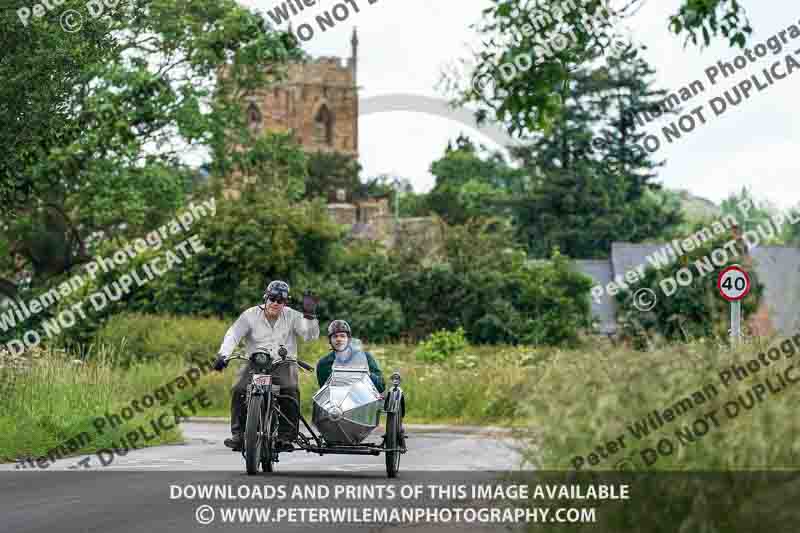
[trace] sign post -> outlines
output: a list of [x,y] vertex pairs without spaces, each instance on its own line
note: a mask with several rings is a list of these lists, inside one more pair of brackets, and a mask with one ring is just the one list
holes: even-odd
[[732,344],[735,346],[741,338],[741,301],[731,302],[731,332],[730,332]]
[[741,318],[742,318],[741,307],[741,300],[745,298],[749,293],[751,289],[751,281],[749,275],[738,265],[734,265],[721,272],[718,279],[718,288],[722,297],[731,303],[731,321],[730,334],[732,346],[736,346],[741,339],[742,335]]

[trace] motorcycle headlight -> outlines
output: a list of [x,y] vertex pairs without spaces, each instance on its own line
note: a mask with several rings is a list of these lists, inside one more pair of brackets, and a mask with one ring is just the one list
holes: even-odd
[[391,377],[391,381],[392,385],[397,386],[399,386],[401,382],[401,378],[399,373],[395,372],[396,373],[393,373]]
[[266,365],[269,360],[267,354],[263,353],[259,353],[255,355],[255,362],[260,365]]

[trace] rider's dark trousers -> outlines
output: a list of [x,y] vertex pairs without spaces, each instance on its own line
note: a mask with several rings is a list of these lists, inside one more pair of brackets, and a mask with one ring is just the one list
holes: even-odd
[[[299,401],[300,397],[298,383],[297,364],[281,364],[272,371],[273,383],[280,386],[279,394],[291,396],[296,402],[288,398],[279,398],[278,406],[283,414],[290,422],[279,416],[278,437],[283,440],[292,441],[296,438],[299,421]],[[252,371],[250,363],[241,367],[238,379],[232,390],[231,413],[231,431],[233,435],[243,435],[246,422],[246,389],[251,380]]]

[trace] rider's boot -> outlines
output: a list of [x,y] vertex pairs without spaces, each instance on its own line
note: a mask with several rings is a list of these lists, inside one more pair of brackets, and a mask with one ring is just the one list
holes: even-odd
[[234,434],[232,438],[225,439],[224,443],[226,447],[232,448],[233,451],[242,451],[243,447],[243,440],[241,434]]
[[241,389],[235,387],[232,389],[231,410],[231,430],[232,438],[225,439],[224,444],[235,451],[241,451],[243,448],[243,440],[242,436],[245,426],[246,407],[245,404],[245,395]]

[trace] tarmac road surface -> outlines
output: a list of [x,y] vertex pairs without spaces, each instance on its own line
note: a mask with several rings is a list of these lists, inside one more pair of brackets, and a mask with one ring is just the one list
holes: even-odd
[[[229,434],[227,423],[185,422],[182,426],[187,442],[182,445],[163,446],[134,450],[103,467],[74,468],[80,457],[61,459],[46,469],[30,468],[16,470],[14,464],[0,466],[0,532],[84,532],[121,533],[144,531],[151,533],[243,529],[267,529],[271,532],[320,530],[331,531],[456,531],[466,528],[452,523],[426,524],[337,523],[329,518],[313,523],[298,513],[294,522],[289,518],[287,508],[346,507],[394,508],[413,503],[402,499],[386,500],[386,487],[393,486],[396,499],[402,485],[489,483],[498,478],[498,471],[518,470],[521,465],[521,455],[510,435],[483,431],[462,432],[457,428],[442,427],[430,428],[408,426],[408,452],[402,456],[399,476],[391,481],[386,477],[384,456],[316,455],[304,451],[281,454],[275,473],[246,476],[242,455],[225,448],[222,442]],[[281,484],[290,495],[295,486],[326,486],[331,495],[337,486],[355,485],[357,490],[381,491],[350,500],[335,501],[333,497],[279,502],[274,491]],[[222,506],[241,508],[283,509],[284,515],[278,522],[264,523],[250,518],[222,524]],[[220,486],[235,496],[190,497],[179,487]],[[198,507],[214,507],[216,521],[206,524],[207,517],[197,518]],[[415,503],[428,508],[447,504],[446,499],[436,502],[422,498]],[[479,526],[472,524],[469,531],[502,531],[505,526]],[[367,441],[379,442],[383,432],[379,427]],[[243,484],[249,496],[240,497]],[[262,489],[263,495],[254,493],[255,488]],[[99,465],[96,456],[91,464]]]

